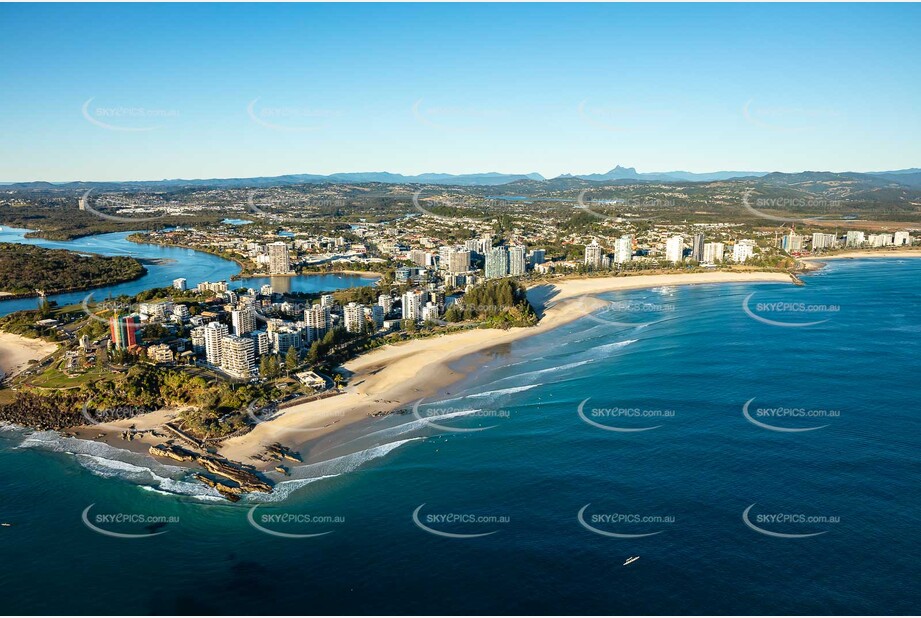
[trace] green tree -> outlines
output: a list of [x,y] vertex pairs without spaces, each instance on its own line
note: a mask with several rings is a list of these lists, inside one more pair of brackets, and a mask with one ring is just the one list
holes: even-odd
[[288,347],[284,362],[286,371],[290,376],[290,372],[295,370],[298,366],[300,364],[298,352],[294,346]]

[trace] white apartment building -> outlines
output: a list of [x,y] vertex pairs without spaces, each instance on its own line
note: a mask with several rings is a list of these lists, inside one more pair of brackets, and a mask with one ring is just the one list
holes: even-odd
[[309,342],[321,339],[332,329],[332,319],[330,307],[319,304],[305,309],[304,318]]
[[615,250],[614,261],[619,264],[630,262],[632,260],[633,252],[633,235],[623,235],[616,241]]
[[188,306],[183,304],[176,304],[173,308],[172,315],[182,320],[186,320],[190,318],[190,312]]
[[882,247],[894,245],[894,234],[880,233],[882,234],[870,234],[867,239],[868,244],[872,247]]
[[725,251],[724,243],[718,242],[712,242],[710,243],[705,243],[703,247],[703,262],[712,264],[714,263],[723,262]]
[[172,286],[173,288],[180,291],[185,291],[187,288],[187,278],[178,278],[172,281]]
[[439,315],[439,306],[436,304],[430,301],[423,307],[421,316],[423,321],[434,321],[438,319]]
[[244,307],[231,312],[233,334],[237,336],[242,336],[256,330],[256,317],[255,310],[251,307]]
[[422,319],[422,312],[425,295],[421,290],[412,290],[405,293],[402,298],[403,319],[407,319],[418,320]]
[[907,231],[897,231],[894,235],[894,244],[897,246],[904,246],[912,244],[910,233]]
[[485,272],[486,278],[499,278],[508,276],[509,272],[509,255],[508,248],[504,246],[499,246],[494,248],[489,249],[486,255]]
[[169,362],[173,361],[173,353],[168,344],[161,344],[159,345],[152,345],[147,348],[147,355],[150,360],[157,363],[164,362]]
[[666,260],[672,263],[678,263],[683,261],[684,241],[681,236],[671,236],[666,242],[666,255],[665,253]]
[[199,326],[191,329],[190,336],[192,349],[195,354],[204,354],[206,349],[205,326]]
[[269,270],[271,274],[286,274],[290,272],[290,267],[289,250],[287,244],[281,240],[267,245],[269,261]]
[[866,242],[865,237],[865,233],[862,231],[848,231],[846,235],[846,247],[860,247]]
[[526,274],[526,268],[527,264],[526,257],[526,247],[521,245],[509,246],[508,252],[509,258],[509,275],[514,276],[522,276]]
[[446,272],[454,274],[465,273],[470,269],[470,262],[471,254],[469,250],[452,249],[446,255],[447,259],[444,263]]
[[206,359],[208,363],[215,366],[220,366],[222,359],[222,340],[229,335],[227,326],[218,322],[210,322],[204,328],[205,347]]
[[602,267],[603,250],[601,246],[597,243],[597,239],[593,239],[592,242],[585,247],[584,264],[589,267],[597,269]]
[[289,348],[301,349],[303,346],[303,341],[300,330],[295,327],[286,325],[272,330],[268,331],[272,346],[272,350],[276,354],[283,356],[286,354]]
[[255,375],[255,343],[252,338],[230,335],[223,338],[221,342],[221,369],[238,378],[247,379]]
[[733,262],[742,263],[753,257],[755,244],[753,240],[740,240],[733,246]]
[[249,333],[250,338],[252,338],[254,342],[255,350],[257,356],[261,356],[270,353],[272,348],[271,341],[268,333],[263,330],[257,330]]
[[364,307],[356,302],[349,302],[344,308],[344,319],[345,327],[348,332],[355,333],[361,332],[365,321],[364,314]]
[[388,294],[381,294],[378,298],[378,305],[382,308],[385,315],[387,315],[391,313],[393,305],[393,298]]
[[835,234],[817,233],[812,234],[812,250],[828,249],[837,247],[838,243],[838,239]]

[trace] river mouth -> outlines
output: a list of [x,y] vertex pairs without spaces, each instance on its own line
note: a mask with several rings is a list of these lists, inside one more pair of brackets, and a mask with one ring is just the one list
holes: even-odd
[[[184,278],[190,288],[202,282],[233,281],[241,272],[240,266],[232,261],[194,249],[133,242],[127,239],[136,231],[106,233],[64,241],[58,241],[25,236],[32,230],[2,226],[0,242],[25,244],[103,256],[127,256],[138,260],[147,270],[147,274],[135,280],[93,289],[94,298],[131,296],[153,288],[171,288],[175,279]],[[262,277],[248,278],[237,287],[257,287],[270,284],[276,292],[323,293],[371,284],[369,278],[372,274],[364,276],[348,273],[318,273],[283,277]],[[19,311],[36,309],[35,298],[5,298],[0,295],[0,317]],[[86,291],[48,295],[47,299],[63,306],[80,303],[86,295]]]

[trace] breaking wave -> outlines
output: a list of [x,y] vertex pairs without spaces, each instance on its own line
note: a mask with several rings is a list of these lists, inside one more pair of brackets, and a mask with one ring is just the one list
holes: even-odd
[[147,490],[165,494],[185,496],[208,501],[224,501],[219,493],[213,489],[193,480],[187,480],[190,473],[189,468],[163,464],[146,455],[132,452],[103,443],[63,436],[53,431],[37,431],[26,436],[18,448],[32,448],[73,455],[76,462],[91,473],[104,478],[116,478],[138,485]]
[[291,468],[288,479],[276,483],[274,490],[271,494],[257,493],[247,495],[243,501],[262,503],[283,501],[296,491],[316,481],[337,477],[355,470],[365,463],[381,458],[403,445],[424,438],[416,437],[372,447],[361,451]]

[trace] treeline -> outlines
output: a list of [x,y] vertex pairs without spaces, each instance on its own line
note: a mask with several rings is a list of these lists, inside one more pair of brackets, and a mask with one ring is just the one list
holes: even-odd
[[111,410],[123,411],[129,407],[138,413],[168,407],[189,406],[180,413],[184,427],[199,438],[213,438],[225,436],[249,426],[248,405],[270,402],[279,395],[272,387],[255,385],[235,386],[220,380],[209,381],[204,378],[178,370],[170,370],[143,365],[135,365],[124,374],[112,374],[111,379],[101,379],[85,385],[78,390],[58,391],[43,393],[24,391],[18,392],[15,402],[0,406],[0,420],[41,429],[62,429],[91,423],[87,418],[105,421],[112,417]]
[[146,273],[146,269],[134,258],[121,256],[110,257],[86,256],[66,250],[52,249],[14,243],[0,243],[0,291],[16,294],[31,294],[38,288],[50,293],[57,291],[85,289],[137,279]]
[[487,282],[473,288],[464,295],[462,299],[448,308],[445,314],[445,321],[452,322],[473,320],[482,321],[486,327],[506,328],[514,326],[531,326],[537,323],[537,316],[527,299],[525,288],[513,279],[500,279]]
[[41,198],[33,197],[28,198],[31,203],[23,204],[0,203],[0,224],[33,230],[25,235],[29,237],[44,238],[54,240],[67,240],[104,233],[133,231],[141,228],[162,229],[167,227],[212,224],[221,220],[223,216],[218,213],[196,213],[192,216],[178,215],[170,215],[159,217],[154,221],[124,222],[113,221],[101,218],[87,211],[77,209],[77,194],[66,197]]

